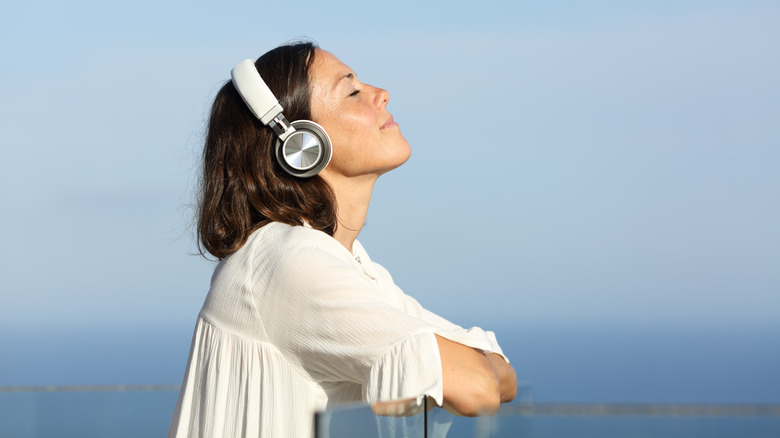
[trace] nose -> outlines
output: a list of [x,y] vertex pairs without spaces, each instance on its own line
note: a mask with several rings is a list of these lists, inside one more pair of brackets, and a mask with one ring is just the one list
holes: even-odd
[[380,108],[386,106],[389,100],[389,92],[383,88],[374,87],[376,90],[375,98],[375,102],[376,106]]

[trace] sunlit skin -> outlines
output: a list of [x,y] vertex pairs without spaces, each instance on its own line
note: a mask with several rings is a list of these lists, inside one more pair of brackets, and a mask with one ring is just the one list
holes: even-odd
[[409,144],[403,136],[399,126],[387,109],[389,93],[385,90],[361,82],[354,71],[329,52],[317,49],[310,73],[312,119],[327,131],[333,143],[333,155],[329,164],[320,174],[330,185],[335,192],[338,210],[338,226],[334,237],[349,250],[364,224],[374,184],[380,175],[401,165],[409,158],[411,151]]
[[330,136],[334,146],[333,157],[327,169],[332,173],[338,173],[349,178],[366,175],[376,177],[403,164],[410,156],[411,150],[399,127],[387,109],[389,94],[386,90],[362,83],[355,72],[329,52],[318,49],[315,55],[315,61],[310,73],[312,118],[323,126]]

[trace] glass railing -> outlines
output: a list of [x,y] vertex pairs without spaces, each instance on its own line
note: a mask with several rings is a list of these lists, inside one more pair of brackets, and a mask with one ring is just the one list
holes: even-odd
[[[487,421],[494,416],[474,417],[464,417],[456,416],[438,407],[430,399],[410,400],[369,405],[342,406],[326,410],[315,415],[315,438],[349,438],[353,437],[370,438],[446,438],[486,437],[493,436],[490,431],[504,426]],[[512,416],[525,422],[531,406],[530,389],[521,386],[513,406]],[[525,429],[517,429],[518,424],[512,424],[513,431],[525,431]],[[500,435],[503,436],[530,436],[526,435]]]
[[504,438],[513,437],[544,438],[780,438],[780,405],[684,405],[602,404],[532,404],[528,389],[522,389],[517,401],[503,406],[495,415],[468,418],[455,416],[438,407],[430,407],[425,400],[418,404],[412,402],[400,403],[397,410],[368,405],[341,407],[327,410],[316,415],[316,438],[349,438],[356,437],[379,438]]
[[572,437],[583,438],[620,438],[624,437],[643,438],[761,438],[780,437],[780,405],[652,405],[630,404],[560,404],[521,406],[510,404],[502,408],[495,416],[477,418],[474,437],[485,438],[517,437],[550,438]]
[[22,387],[4,388],[0,391],[0,438],[92,438],[105,437],[118,438],[161,437],[166,436],[178,394],[178,386],[135,385],[127,386]]
[[[316,438],[445,438],[504,438],[508,437],[553,438],[774,438],[780,437],[780,404],[703,405],[581,404],[540,404],[531,402],[530,390],[522,387],[515,402],[503,406],[495,415],[469,418],[455,416],[423,399],[373,405],[353,405],[329,409],[315,416]],[[0,388],[0,438],[19,438],[162,437],[166,435],[177,397],[177,386],[113,386],[109,387],[72,387]]]

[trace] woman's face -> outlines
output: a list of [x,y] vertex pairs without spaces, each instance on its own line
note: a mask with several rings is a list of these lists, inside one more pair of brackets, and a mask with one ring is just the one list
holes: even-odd
[[326,130],[333,142],[333,156],[325,171],[349,177],[367,175],[380,175],[404,163],[411,154],[410,146],[401,133],[400,128],[386,108],[389,97],[388,91],[360,82],[354,72],[331,53],[317,49],[310,73],[312,119]]

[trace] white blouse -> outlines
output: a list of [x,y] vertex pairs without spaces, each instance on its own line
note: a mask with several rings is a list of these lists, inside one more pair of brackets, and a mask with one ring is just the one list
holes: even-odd
[[353,244],[353,255],[333,238],[309,227],[271,223],[254,232],[242,248],[219,263],[212,277],[210,290],[197,320],[186,370],[168,437],[311,437],[313,433],[313,413],[338,403],[431,397],[440,405],[442,401],[442,368],[435,334],[462,344],[503,355],[493,333],[477,328],[466,330],[426,310],[416,301],[401,291],[384,268],[372,262],[358,241]]

